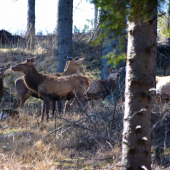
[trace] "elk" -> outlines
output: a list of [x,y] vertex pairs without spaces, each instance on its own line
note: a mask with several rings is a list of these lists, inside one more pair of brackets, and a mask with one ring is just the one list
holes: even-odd
[[119,69],[106,67],[107,70],[110,74],[107,79],[103,80],[93,80],[91,84],[87,90],[87,93],[86,93],[88,100],[95,100],[100,99],[104,100],[106,96],[111,94],[115,89],[117,85],[117,81],[120,75],[120,72],[124,69],[122,68]]
[[[12,68],[13,71],[16,71],[24,73],[24,77],[23,77],[26,87],[36,92],[39,98],[40,98],[45,101],[44,102],[44,106],[46,111],[46,118],[48,122],[49,114],[48,116],[49,111],[50,103],[53,100],[67,100],[74,99],[75,97],[79,98],[80,101],[84,102],[84,94],[86,91],[90,83],[90,79],[86,77],[81,75],[75,74],[68,76],[60,77],[52,75],[48,75],[39,73],[35,68],[33,64],[35,58],[30,58],[32,59],[27,59],[26,61],[19,64],[13,67]],[[42,113],[41,121],[43,121],[44,117],[44,113]]]
[[161,97],[161,99],[166,99],[170,100],[170,76],[156,76],[156,93],[157,97],[159,94]]
[[5,70],[9,68],[11,64],[9,64],[5,66],[1,66],[0,69],[0,103],[1,103],[2,98],[4,94],[4,91],[3,78]]
[[[17,79],[15,85],[17,93],[17,101],[14,105],[13,108],[15,109],[21,105],[23,105],[26,100],[31,96],[34,97],[39,98],[36,92],[26,87],[25,83],[24,82],[24,77],[21,77]],[[80,65],[84,60],[84,58],[79,58],[81,59],[76,58],[74,59],[70,58],[66,58],[70,60],[68,61],[67,62],[64,71],[65,72],[59,73],[52,73],[48,75],[58,76],[61,77],[61,76],[65,76],[81,72],[83,69]],[[52,101],[52,115],[54,118],[54,114],[56,102],[54,101]],[[58,111],[60,114],[61,110],[61,102],[59,101],[57,103]],[[42,112],[44,112],[44,104],[43,107]]]

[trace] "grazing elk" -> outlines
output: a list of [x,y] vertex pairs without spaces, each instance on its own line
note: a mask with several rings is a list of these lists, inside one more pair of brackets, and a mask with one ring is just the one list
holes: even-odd
[[156,92],[157,98],[160,94],[162,100],[170,100],[170,76],[156,76]]
[[4,88],[3,81],[4,71],[9,68],[11,64],[9,64],[5,66],[1,66],[0,69],[0,104],[2,99],[4,92]]
[[[49,114],[48,116],[51,99],[52,100],[67,100],[74,99],[75,97],[79,98],[80,101],[84,101],[84,94],[86,91],[91,81],[89,78],[76,74],[71,75],[69,76],[59,77],[51,75],[47,75],[39,73],[35,68],[33,64],[34,60],[34,58],[30,58],[32,59],[28,59],[24,62],[12,67],[12,70],[24,73],[24,82],[27,87],[28,88],[36,92],[39,98],[40,98],[45,101],[44,102],[46,111],[47,120],[48,122]],[[44,118],[44,114],[42,112],[42,116],[41,120],[42,122]]]
[[[38,94],[34,91],[30,89],[27,88],[24,82],[24,77],[21,77],[17,79],[15,84],[17,93],[17,101],[14,105],[13,108],[15,109],[24,104],[24,103],[30,96],[34,97],[39,98]],[[65,72],[59,73],[52,73],[48,75],[58,76],[61,77],[61,76],[65,76],[78,73],[82,71],[83,69],[80,65],[84,60],[84,58],[79,58],[81,59],[75,58],[77,59],[68,58],[66,58],[70,60],[68,61],[67,62],[64,71]],[[55,107],[56,103],[55,101],[52,101],[52,115],[54,116]],[[61,110],[61,102],[59,101],[57,103],[58,111],[60,114]],[[44,105],[42,111],[44,112]]]
[[100,99],[104,100],[106,96],[111,94],[115,89],[117,85],[117,81],[120,75],[120,72],[124,69],[122,68],[119,69],[106,67],[107,70],[110,74],[107,79],[103,80],[93,80],[91,84],[88,89],[86,94],[88,98],[88,100],[95,100]]

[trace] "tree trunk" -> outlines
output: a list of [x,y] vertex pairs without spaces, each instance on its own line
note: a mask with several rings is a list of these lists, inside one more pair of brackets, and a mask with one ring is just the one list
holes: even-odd
[[[122,153],[122,170],[131,170],[146,169],[151,170],[151,118],[152,98],[153,92],[151,88],[155,87],[155,73],[156,43],[157,27],[156,14],[156,6],[154,5],[155,9],[152,14],[152,19],[144,23],[141,16],[141,20],[137,19],[133,19],[129,20],[128,33],[127,61],[126,66],[126,78],[125,101],[124,126],[123,134]],[[145,5],[148,7],[154,6],[149,2]],[[155,5],[157,1],[155,0]]]
[[94,32],[96,30],[98,22],[98,9],[94,3],[95,10],[94,17]]
[[28,0],[28,7],[27,22],[27,31],[28,43],[28,47],[31,48],[32,48],[33,42],[33,38],[35,35],[35,0]]
[[[168,15],[167,22],[168,22],[167,25],[168,32],[170,29],[170,0],[169,1]],[[170,36],[169,34],[168,41],[168,45],[170,45]]]
[[[120,53],[119,52],[117,47],[119,46],[119,40],[118,39],[112,40],[110,41],[112,42],[105,44],[105,42],[104,42],[104,46],[102,48],[102,57],[103,57],[110,52],[114,52],[115,48],[116,50],[116,54]],[[102,69],[101,70],[101,78],[102,80],[107,78],[109,75],[109,73],[106,68],[108,60],[107,58],[103,58],[101,64]],[[114,102],[118,103],[117,102],[118,98],[118,94],[117,91],[119,91],[118,85],[115,90],[116,92],[116,93],[108,95],[106,98],[109,102],[113,97]],[[109,66],[113,67],[113,65],[111,65]],[[106,40],[105,41],[109,41],[107,40]]]
[[56,31],[57,37],[58,51],[57,60],[57,72],[63,72],[65,67],[67,57],[72,57],[72,18],[73,4],[73,0],[59,0],[58,5],[58,15],[57,32]]

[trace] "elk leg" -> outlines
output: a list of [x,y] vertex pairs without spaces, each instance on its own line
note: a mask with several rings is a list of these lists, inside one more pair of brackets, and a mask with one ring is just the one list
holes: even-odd
[[42,105],[42,112],[41,121],[45,120],[44,119],[45,106],[45,102],[46,101],[42,100],[43,104]]
[[[23,105],[27,99],[31,96],[30,93],[28,93],[24,94],[26,93],[22,94],[21,97],[17,97],[17,102],[13,105],[13,109],[19,108],[18,107]],[[21,95],[19,95],[17,95],[19,96]]]
[[52,116],[54,119],[54,113],[56,109],[56,101],[52,101]]
[[67,100],[65,103],[64,109],[63,113],[64,111],[64,115],[65,114],[68,108],[73,101],[74,100]]
[[45,103],[46,113],[46,119],[48,123],[49,116],[49,112],[51,99],[48,95],[45,99]]
[[57,107],[59,116],[61,112],[61,101],[57,101]]

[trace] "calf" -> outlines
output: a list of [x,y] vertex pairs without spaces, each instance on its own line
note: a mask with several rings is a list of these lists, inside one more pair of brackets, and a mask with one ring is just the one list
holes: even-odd
[[[50,104],[51,100],[59,100],[63,99],[64,100],[68,100],[72,99],[76,97],[79,98],[80,101],[84,101],[84,94],[86,91],[90,83],[90,79],[84,76],[78,75],[79,74],[74,74],[69,76],[59,77],[52,75],[47,75],[39,73],[35,68],[33,64],[34,60],[34,58],[30,58],[32,59],[28,59],[24,62],[12,67],[12,70],[24,73],[24,82],[27,87],[28,88],[36,92],[39,98],[40,98],[44,101],[44,105],[46,110],[47,120],[48,122],[48,116]],[[42,116],[41,120],[43,121],[44,117],[44,115],[42,112]]]
[[[24,82],[24,77],[21,77],[17,79],[15,84],[17,93],[17,102],[14,104],[13,108],[15,109],[21,105],[23,105],[26,100],[31,96],[34,97],[39,98],[38,94],[34,91],[26,87],[26,86]],[[58,76],[61,77],[61,76],[65,76],[81,72],[83,69],[80,65],[84,60],[84,58],[79,58],[81,59],[76,58],[76,59],[69,58],[68,57],[69,61],[67,61],[64,71],[65,72],[59,73],[52,73],[48,75]],[[55,107],[56,103],[55,101],[52,101],[52,115],[54,116]],[[58,109],[59,114],[61,111],[61,102],[58,101],[57,103]],[[44,105],[43,107],[43,113],[44,111]]]
[[4,71],[10,67],[10,64],[9,64],[5,66],[1,66],[0,69],[0,103],[1,103],[2,98],[4,94],[4,88],[3,81]]
[[103,80],[93,80],[90,86],[87,91],[87,94],[88,100],[95,100],[100,99],[104,100],[106,96],[111,94],[115,89],[117,85],[117,81],[120,75],[120,73],[123,69],[124,68],[117,69],[106,67],[107,70],[110,74],[107,79]]

